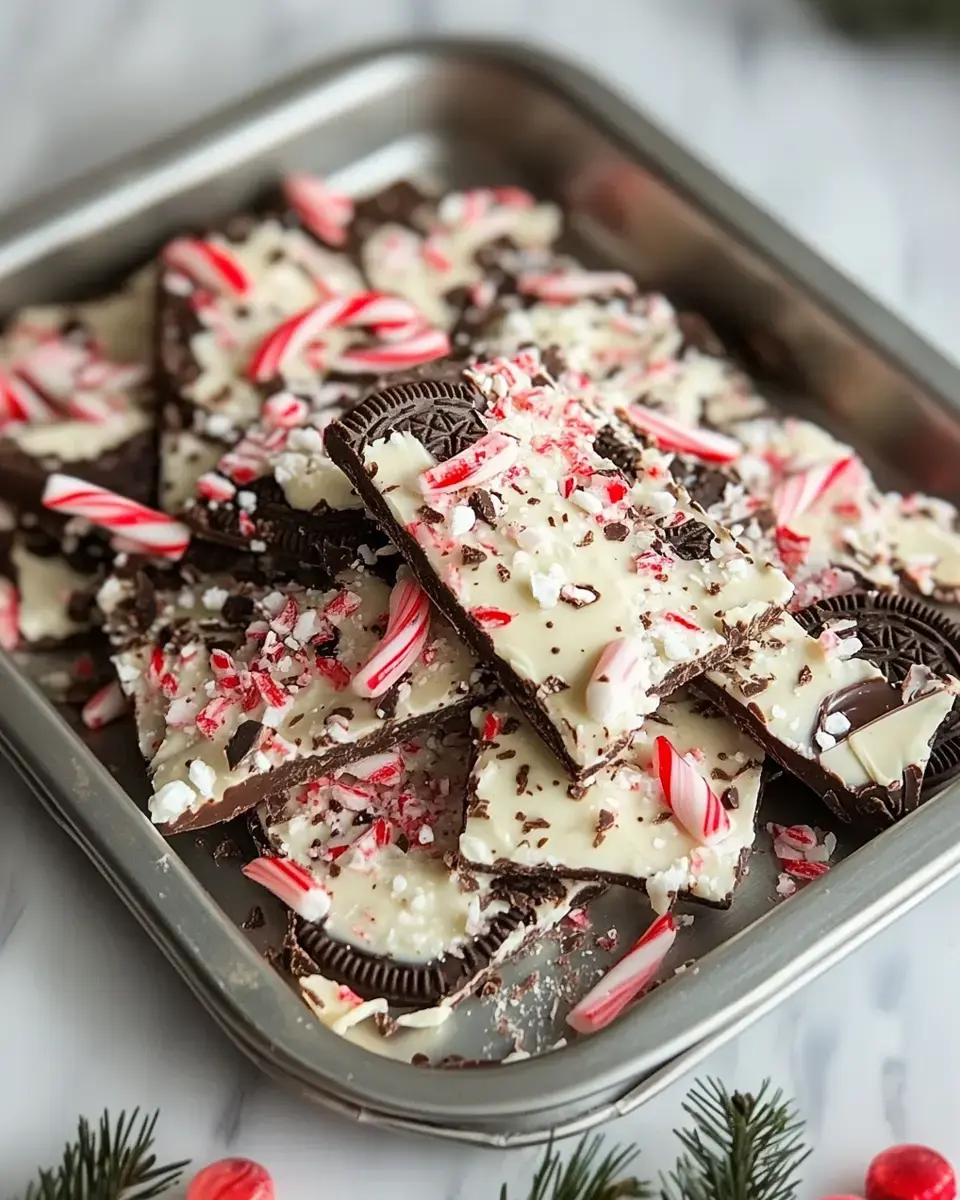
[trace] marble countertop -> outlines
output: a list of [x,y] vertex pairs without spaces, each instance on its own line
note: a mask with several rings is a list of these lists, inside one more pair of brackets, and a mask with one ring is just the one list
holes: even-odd
[[[960,62],[933,48],[863,50],[831,36],[790,0],[356,0],[347,5],[310,0],[182,0],[129,4],[114,0],[22,0],[0,6],[0,39],[9,103],[0,173],[0,208],[8,207],[317,57],[369,40],[429,31],[519,38],[550,47],[595,69],[940,346],[959,358],[960,154],[955,134],[960,106]],[[0,1182],[4,1194],[21,1190],[39,1162],[55,1159],[79,1112],[160,1106],[160,1152],[204,1162],[234,1152],[258,1158],[272,1169],[281,1200],[387,1189],[395,1196],[492,1198],[504,1178],[522,1195],[538,1152],[473,1150],[375,1131],[308,1107],[257,1074],[213,1026],[99,877],[4,765],[0,773],[5,818],[0,850],[0,1072],[8,1099],[0,1129]],[[768,1075],[798,1101],[815,1148],[801,1196],[856,1190],[870,1156],[891,1141],[923,1140],[960,1161],[954,1081],[960,1071],[960,1041],[954,1031],[960,884],[951,885],[721,1050],[702,1069],[744,1089]],[[650,1175],[673,1162],[670,1139],[685,1083],[609,1129],[612,1137],[645,1145],[640,1169]]]

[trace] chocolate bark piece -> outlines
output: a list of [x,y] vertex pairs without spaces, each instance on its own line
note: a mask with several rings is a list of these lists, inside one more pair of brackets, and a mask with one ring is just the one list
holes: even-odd
[[757,641],[718,670],[706,673],[697,688],[768,751],[780,764],[817,792],[838,818],[874,829],[884,828],[917,807],[933,739],[954,707],[956,680],[938,678],[919,665],[909,672],[901,687],[893,686],[867,657],[858,657],[861,647],[855,620],[841,620],[827,626],[818,638],[811,637],[796,620],[784,614]]
[[[861,657],[873,663],[893,686],[902,688],[912,667],[919,665],[927,668],[938,677],[952,676],[960,678],[960,628],[942,612],[907,596],[874,591],[852,593],[822,601],[796,614],[796,619],[811,636],[818,637],[833,621],[850,618],[856,622],[856,635],[862,644]],[[940,788],[960,771],[960,707],[954,706],[936,733],[924,778],[924,789],[931,791]]]
[[[591,395],[597,410],[612,418],[624,406],[637,402],[689,426],[724,430],[733,423],[768,412],[769,407],[744,374],[722,355],[722,349],[712,340],[706,346],[691,344],[688,315],[676,312],[664,295],[631,290],[627,279],[620,277],[622,294],[604,296],[601,289],[610,287],[611,272],[588,272],[571,259],[558,259],[543,286],[534,276],[519,280],[517,300],[492,312],[475,334],[478,352],[487,357],[499,354],[512,355],[530,345],[554,348],[567,368],[592,381]],[[594,295],[584,294],[593,279],[598,292]]]
[[533,934],[562,918],[581,886],[577,884],[531,886],[505,897],[499,884],[448,865],[455,850],[462,817],[469,738],[463,726],[444,735],[427,735],[328,778],[303,786],[258,808],[260,839],[272,852],[306,867],[330,896],[330,911],[321,923],[293,918],[287,947],[298,974],[322,973],[367,999],[380,998],[405,1007],[421,1007],[459,996]]
[[8,581],[15,599],[15,615],[21,645],[34,649],[47,650],[81,641],[96,627],[95,595],[112,555],[105,535],[75,517],[66,522],[50,513],[20,513],[0,501],[0,577]]
[[150,340],[153,315],[154,269],[148,266],[131,278],[121,290],[103,298],[68,306],[43,306],[21,310],[6,325],[0,340],[0,371],[18,409],[5,423],[0,438],[0,498],[22,510],[38,509],[46,478],[51,471],[63,470],[148,504],[153,503],[156,492],[156,458]]
[[[603,768],[585,788],[572,787],[532,728],[508,705],[489,712],[478,736],[470,776],[466,814],[459,845],[461,861],[479,871],[537,879],[567,877],[603,880],[645,890],[657,912],[664,912],[677,896],[722,908],[729,906],[753,845],[762,781],[764,751],[708,703],[686,691],[664,701],[648,720],[619,764]],[[691,755],[696,769],[718,798],[736,796],[736,806],[728,810],[730,833],[721,841],[707,847],[678,823],[667,806],[655,767],[654,744],[656,737],[665,737],[680,755]]]
[[390,589],[368,570],[341,572],[333,589],[323,590],[292,583],[240,583],[231,577],[206,577],[193,584],[150,594],[140,578],[109,578],[98,596],[118,650],[114,658],[121,684],[134,701],[140,742],[154,787],[150,815],[168,834],[201,827],[233,818],[273,793],[319,776],[464,714],[484,691],[473,678],[473,661],[439,616],[433,618],[423,655],[388,694],[370,698],[353,693],[350,680],[380,642]]
[[[158,309],[158,352],[163,418],[163,504],[175,511],[193,496],[194,483],[258,418],[265,397],[281,388],[308,395],[317,409],[350,405],[366,385],[446,352],[447,342],[441,332],[454,324],[470,290],[485,281],[480,252],[501,238],[518,247],[551,241],[559,226],[559,213],[518,191],[454,194],[439,199],[428,197],[403,183],[355,205],[336,245],[325,244],[279,196],[268,202],[257,216],[241,216],[206,235],[206,243],[233,262],[244,285],[236,290],[198,288],[179,271],[166,269],[161,273]],[[355,316],[332,324],[283,354],[269,378],[252,366],[265,339],[282,323],[335,296],[351,297],[384,292],[408,301],[408,320],[393,319],[394,329]],[[433,326],[432,350],[424,349],[424,331]],[[396,333],[405,322],[410,334]]]
[[368,557],[385,548],[385,540],[376,525],[366,517],[358,496],[344,475],[325,454],[322,432],[341,410],[338,406],[311,409],[308,398],[281,394],[267,399],[267,412],[273,400],[300,423],[284,426],[266,416],[245,432],[239,443],[221,457],[214,472],[206,473],[198,482],[196,495],[185,507],[183,518],[202,537],[245,552],[269,547],[273,554],[294,562],[311,562],[338,570],[356,556],[343,557],[352,547],[367,546]]
[[[496,676],[572,776],[584,779],[622,752],[646,711],[761,630],[789,599],[793,589],[780,572],[755,562],[673,482],[663,456],[648,450],[642,478],[632,485],[593,449],[599,423],[575,398],[546,375],[535,354],[520,359],[465,369],[458,376],[398,385],[375,394],[327,430],[327,451],[342,468],[441,611]],[[709,559],[691,561],[674,553],[663,529],[691,519],[708,526],[712,534]],[[621,686],[600,662],[625,638],[630,682]],[[487,492],[494,515],[492,525],[471,497]],[[759,597],[766,600],[743,621],[742,608]],[[486,555],[464,565],[465,546]],[[444,518],[423,520],[423,504]],[[615,660],[612,673],[626,669]]]

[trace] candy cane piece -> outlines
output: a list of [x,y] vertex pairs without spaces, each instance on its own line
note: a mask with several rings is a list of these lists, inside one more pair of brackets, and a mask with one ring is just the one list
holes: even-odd
[[185,237],[175,239],[168,244],[161,253],[161,259],[165,265],[184,274],[193,282],[216,293],[231,292],[240,296],[246,295],[251,289],[251,280],[237,258],[224,248],[206,240]]
[[773,503],[778,528],[788,528],[790,521],[802,515],[810,508],[829,490],[837,486],[844,476],[850,474],[859,467],[859,461],[853,454],[832,463],[815,466],[789,476],[774,492]]
[[0,578],[0,647],[5,651],[10,652],[16,649],[20,640],[19,617],[19,594],[13,583],[8,579]]
[[299,353],[326,330],[339,327],[366,327],[402,325],[422,319],[417,309],[406,300],[377,291],[369,291],[346,296],[337,296],[306,309],[283,322],[268,335],[256,350],[248,368],[248,377],[255,382],[266,382],[278,375],[285,361]]
[[395,585],[391,598],[391,615],[384,636],[373,653],[359,669],[352,679],[352,690],[361,697],[374,698],[383,694],[413,666],[425,646],[429,634],[430,618],[429,600],[416,583],[411,580],[405,580]]
[[585,691],[585,703],[589,716],[599,724],[606,726],[613,725],[625,714],[634,712],[639,716],[634,700],[637,692],[647,682],[649,667],[649,644],[640,636],[629,636],[610,641],[601,653]]
[[490,606],[475,606],[469,610],[469,615],[482,630],[487,631],[505,627],[511,623],[514,615],[504,610]]
[[629,296],[636,294],[637,286],[635,280],[625,273],[617,271],[599,271],[578,270],[520,274],[517,282],[518,291],[522,294],[531,295],[552,304],[571,303],[586,297],[614,295]]
[[403,779],[405,769],[402,755],[398,751],[374,754],[350,764],[343,770],[354,778],[379,787],[393,787]]
[[404,370],[425,364],[447,356],[451,349],[448,335],[442,330],[429,328],[415,334],[404,341],[388,341],[385,345],[366,348],[349,349],[334,357],[329,367],[345,374],[368,374],[385,373]]
[[234,498],[238,489],[231,481],[219,473],[210,471],[205,473],[198,478],[195,487],[196,496],[201,499],[216,502],[228,502]]
[[634,946],[578,1003],[567,1016],[567,1022],[577,1033],[586,1034],[597,1032],[612,1022],[652,981],[673,945],[678,929],[675,919],[669,913],[660,917],[651,925]]
[[54,408],[27,383],[5,372],[0,372],[0,425],[11,421],[35,424],[47,424],[58,418]]
[[666,737],[658,736],[654,743],[654,760],[656,771],[669,808],[680,825],[700,844],[707,846],[715,844],[729,835],[731,831],[730,819],[722,804],[707,782],[688,758],[679,754]]
[[282,185],[285,200],[296,213],[303,225],[329,246],[342,246],[346,241],[348,228],[353,219],[354,203],[349,196],[331,189],[324,180],[313,176],[298,174],[286,178]]
[[484,435],[457,455],[421,473],[419,480],[421,491],[426,498],[434,499],[485,483],[500,476],[516,461],[519,451],[518,441],[504,433],[494,431]]
[[118,534],[126,540],[136,544],[142,552],[172,559],[181,558],[190,543],[191,533],[187,526],[161,513],[115,493],[66,474],[54,473],[48,477],[42,498],[43,506],[52,511],[83,517],[93,524]]
[[694,428],[638,404],[633,404],[624,410],[628,423],[650,437],[662,450],[692,455],[706,462],[725,463],[733,462],[740,456],[741,448],[738,442],[722,434],[700,428]]
[[330,911],[331,897],[324,887],[303,867],[289,860],[272,857],[260,857],[242,867],[242,873],[248,878],[270,891],[289,908],[307,922],[322,921]]
[[118,681],[112,681],[97,691],[84,705],[81,712],[81,720],[85,727],[92,730],[101,728],[117,719],[127,711],[128,703]]
[[303,399],[291,393],[281,392],[268,397],[263,404],[262,413],[263,422],[269,427],[276,429],[287,429],[303,426],[307,422],[310,411],[308,403]]

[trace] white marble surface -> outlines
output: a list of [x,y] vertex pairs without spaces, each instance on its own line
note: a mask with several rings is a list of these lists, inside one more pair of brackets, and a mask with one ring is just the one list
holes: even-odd
[[[8,0],[0,6],[0,85],[7,95],[0,161],[0,208],[23,199],[312,59],[367,40],[429,30],[518,37],[549,46],[590,64],[949,352],[958,355],[960,163],[960,62],[932,49],[863,51],[831,37],[789,0],[355,0],[162,0]],[[202,1162],[232,1152],[259,1158],[274,1172],[281,1200],[344,1194],[478,1198],[495,1196],[500,1179],[528,1179],[536,1151],[494,1154],[376,1132],[305,1107],[256,1074],[213,1027],[94,872],[4,769],[0,779],[4,816],[0,855],[0,1073],[6,1099],[0,1124],[0,1191],[17,1193],[39,1161],[53,1159],[79,1113],[139,1104],[162,1107],[161,1150]],[[955,1015],[960,885],[952,885],[717,1054],[706,1069],[747,1088],[769,1073],[801,1105],[815,1147],[802,1197],[855,1188],[871,1153],[894,1140],[925,1140],[960,1161],[954,1082],[960,1072],[960,1044]],[[610,1131],[646,1146],[641,1168],[651,1174],[672,1160],[668,1131],[679,1117],[680,1085]]]

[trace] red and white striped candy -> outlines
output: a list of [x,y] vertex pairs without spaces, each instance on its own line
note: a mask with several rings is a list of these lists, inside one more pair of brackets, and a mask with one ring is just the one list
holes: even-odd
[[328,892],[305,868],[290,860],[273,857],[260,857],[241,868],[245,876],[270,891],[288,907],[305,921],[316,922],[326,917],[330,910],[331,898]]
[[803,515],[827,492],[842,483],[852,484],[859,474],[859,461],[853,454],[832,463],[818,465],[790,476],[774,492],[773,503],[777,528],[788,528],[791,521]]
[[441,329],[426,328],[401,341],[390,340],[384,335],[385,345],[363,348],[347,349],[332,359],[328,366],[344,374],[365,374],[388,373],[409,369],[447,356],[450,352],[449,336]]
[[733,462],[740,456],[741,448],[738,442],[724,435],[701,428],[693,428],[671,418],[638,404],[632,404],[625,411],[628,422],[649,437],[661,450],[691,455],[706,462],[723,463]]
[[18,591],[11,581],[0,577],[0,647],[5,651],[10,652],[16,649],[20,641],[19,614],[20,599]]
[[636,703],[638,689],[642,687],[647,677],[647,665],[649,661],[648,645],[642,637],[628,636],[611,641],[602,651],[585,691],[585,706],[590,717],[599,724],[606,726],[615,725],[624,714],[634,713],[639,716]]
[[613,1021],[652,981],[673,945],[679,927],[675,920],[670,913],[658,917],[634,946],[578,1003],[567,1016],[567,1023],[580,1034],[596,1033]]
[[730,819],[722,804],[705,779],[688,759],[677,752],[667,738],[659,736],[654,741],[654,765],[668,805],[679,824],[700,844],[708,846],[723,840],[731,831]]
[[244,1158],[227,1158],[207,1166],[194,1177],[187,1189],[186,1200],[275,1200],[275,1190],[272,1177],[260,1164]]
[[263,421],[268,427],[276,429],[288,429],[302,426],[307,422],[310,411],[309,405],[304,399],[287,392],[281,392],[268,397],[263,404],[262,413]]
[[491,606],[474,606],[469,611],[469,615],[482,630],[489,631],[504,627],[510,624],[514,615],[504,610]]
[[430,620],[430,607],[428,598],[416,582],[408,579],[397,583],[391,592],[389,618],[384,636],[373,653],[359,669],[351,681],[353,690],[357,695],[373,699],[383,694],[411,668],[423,650],[429,634]]
[[285,200],[296,213],[303,225],[328,245],[341,246],[346,242],[348,228],[354,216],[354,203],[348,195],[332,190],[323,179],[307,175],[294,175],[286,178],[282,185]]
[[5,372],[0,372],[0,426],[9,422],[21,422],[35,424],[50,423],[58,417],[55,409],[29,385],[22,380]]
[[403,758],[398,750],[371,755],[350,764],[345,771],[355,778],[375,786],[384,787],[392,787],[398,784],[404,776],[405,769]]
[[426,498],[434,499],[485,483],[497,478],[516,461],[519,451],[519,445],[515,438],[495,430],[484,435],[474,443],[450,459],[422,472],[419,479],[421,491]]
[[571,270],[567,271],[554,271],[541,274],[529,273],[520,275],[517,284],[519,293],[534,296],[549,303],[558,304],[571,303],[587,297],[616,295],[630,296],[636,293],[637,287],[635,280],[625,273],[616,271]]
[[774,533],[774,540],[783,565],[788,572],[796,571],[806,562],[811,544],[811,537],[795,533],[785,526],[778,526]]
[[229,292],[239,296],[247,294],[251,288],[251,281],[242,265],[226,248],[201,239],[184,237],[172,240],[162,251],[161,260],[167,266],[185,275],[196,284],[217,293]]
[[198,478],[195,487],[197,498],[217,502],[227,502],[234,498],[238,490],[234,483],[221,474],[212,471],[205,473]]
[[180,559],[188,547],[192,533],[186,526],[161,513],[110,491],[65,474],[54,473],[48,477],[42,499],[43,506],[52,511],[83,517],[93,524],[119,534],[126,540],[136,544],[142,552],[172,559]]
[[255,382],[267,382],[279,374],[285,361],[295,356],[325,331],[337,327],[365,327],[392,326],[422,320],[418,310],[406,300],[379,291],[369,291],[331,298],[299,313],[283,322],[266,337],[255,353],[248,368],[248,377]]
[[82,723],[89,729],[99,729],[117,719],[127,710],[128,702],[118,681],[112,681],[99,690],[84,704],[81,714]]

